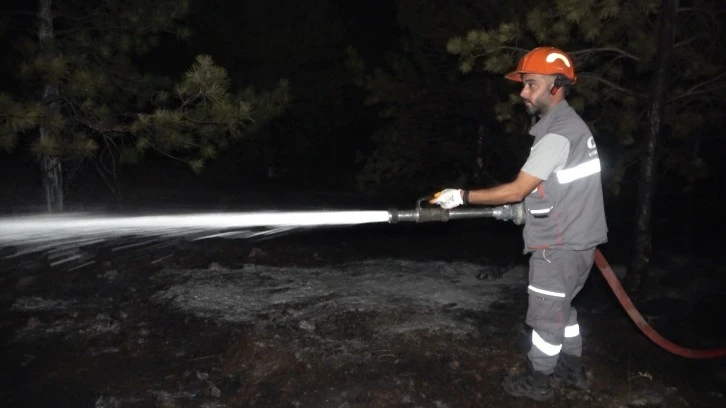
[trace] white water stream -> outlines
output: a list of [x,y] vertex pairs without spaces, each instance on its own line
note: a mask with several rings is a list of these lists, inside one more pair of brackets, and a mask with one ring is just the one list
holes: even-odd
[[221,237],[245,238],[263,235],[271,235],[299,228],[389,222],[389,211],[293,211],[291,212],[243,212],[129,216],[77,213],[54,215],[33,215],[6,217],[0,218],[0,247],[24,248],[15,255],[51,250],[63,247],[87,245],[123,237],[146,238],[187,237],[198,239]]

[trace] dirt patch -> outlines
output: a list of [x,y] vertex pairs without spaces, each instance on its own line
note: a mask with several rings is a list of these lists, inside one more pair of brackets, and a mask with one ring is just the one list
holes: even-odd
[[[521,369],[530,336],[522,322],[526,308],[526,264],[495,253],[484,255],[474,239],[447,249],[430,236],[374,235],[342,238],[331,234],[252,243],[217,240],[204,243],[181,243],[143,251],[106,251],[87,247],[84,251],[93,255],[93,265],[50,267],[48,260],[3,260],[6,273],[0,282],[1,331],[5,344],[0,355],[3,367],[1,397],[6,407],[533,407],[532,402],[510,398],[499,389],[503,373]],[[726,371],[722,361],[691,361],[667,354],[642,336],[626,318],[602,283],[593,277],[578,304],[582,331],[586,341],[585,359],[593,385],[590,391],[558,390],[555,400],[537,406],[591,407],[661,406],[662,408],[722,406]],[[675,334],[677,340],[700,346],[716,345],[719,334],[707,329],[692,316],[675,316],[688,321],[690,333],[700,333],[696,338]],[[657,327],[672,335],[687,323],[680,320],[669,326],[666,311],[648,310]],[[673,274],[655,275],[663,283]],[[693,284],[702,293],[709,285]],[[690,311],[702,307],[692,302]]]

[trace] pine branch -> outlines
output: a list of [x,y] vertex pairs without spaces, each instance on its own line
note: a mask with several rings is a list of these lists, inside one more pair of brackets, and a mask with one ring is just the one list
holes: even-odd
[[[183,119],[195,125],[208,125],[221,126],[220,122],[211,121],[197,120],[193,119],[187,115],[185,115],[187,114],[183,115]],[[250,119],[254,124],[254,120],[250,118]],[[194,145],[198,148],[199,146]]]
[[[192,95],[187,98],[182,99],[182,103],[179,109],[179,110],[184,111],[186,107],[197,100],[201,98],[203,98],[203,89],[200,87],[199,91],[194,95]],[[180,99],[182,95],[180,91],[178,91],[179,93]]]
[[715,99],[715,95],[714,97],[705,97],[701,98],[695,97],[688,98],[675,101],[672,100],[668,102],[674,104],[672,109],[676,112],[681,112],[687,109],[691,111],[701,112],[705,112],[711,110],[715,108],[713,101]]
[[678,42],[674,44],[674,48],[677,48],[682,46],[687,45],[696,40],[701,38],[705,38],[705,36],[703,35],[697,35],[688,39]]
[[634,61],[639,62],[640,58],[626,51],[616,47],[601,47],[597,48],[593,48],[585,49],[569,52],[572,57],[585,54],[591,54],[603,52],[614,52]]
[[512,46],[499,46],[498,49],[513,51],[521,52],[522,53],[526,53],[530,51],[530,50]]
[[611,88],[620,92],[631,96],[638,97],[642,98],[647,96],[646,94],[640,93],[620,86],[600,76],[593,73],[587,72],[577,74],[581,77],[586,77],[591,78],[610,87]]
[[130,132],[130,125],[120,125],[112,127],[102,127],[85,118],[86,115],[82,112],[78,111],[77,105],[66,96],[65,92],[61,91],[58,97],[51,102],[56,102],[60,101],[65,102],[65,106],[71,110],[73,115],[70,119],[78,123],[87,127],[92,130],[102,134],[105,138],[107,133],[126,133]]
[[151,146],[156,152],[162,155],[172,159],[175,160],[182,162],[185,162],[185,160],[181,158],[175,156],[169,153],[158,148],[152,143]]
[[707,93],[726,88],[726,85],[716,86],[718,87],[702,90],[698,89],[704,87],[707,85],[715,82],[723,78],[726,78],[726,72],[722,73],[708,80],[695,85],[690,88],[682,94],[674,97],[670,99],[670,102],[695,95]]
[[[524,54],[525,54],[530,51],[530,50],[522,48],[510,46],[499,46],[494,50],[505,50],[518,52]],[[478,54],[472,54],[471,57],[476,59],[477,58],[485,57],[486,56],[492,54],[493,51],[489,50],[486,51],[486,52]]]
[[128,125],[120,125],[109,127],[103,127],[93,123],[90,121],[81,117],[74,117],[73,119],[77,122],[88,127],[90,129],[102,134],[113,133],[129,133],[131,127]]
[[[710,94],[720,90],[726,90],[726,85],[716,87],[702,90],[698,91],[688,92],[672,98],[668,102],[674,102],[682,99],[696,96],[700,96],[706,94]],[[716,95],[712,95],[711,97],[705,99],[712,99],[716,98]]]

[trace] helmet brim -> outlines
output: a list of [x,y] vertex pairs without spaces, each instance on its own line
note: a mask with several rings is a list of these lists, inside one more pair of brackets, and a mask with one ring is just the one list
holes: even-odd
[[519,71],[514,71],[505,75],[504,77],[509,80],[520,82],[522,82],[522,77],[523,73]]

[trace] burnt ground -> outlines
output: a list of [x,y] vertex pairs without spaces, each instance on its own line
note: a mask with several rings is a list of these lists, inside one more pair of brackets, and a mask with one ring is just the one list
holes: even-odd
[[[593,387],[588,391],[559,389],[553,401],[538,403],[507,397],[498,386],[503,373],[521,368],[530,338],[523,323],[526,306],[526,258],[521,254],[519,234],[514,226],[482,221],[467,224],[373,226],[304,231],[261,241],[237,240],[178,241],[121,249],[119,241],[82,249],[82,254],[93,264],[49,266],[50,259],[40,255],[0,259],[1,366],[0,397],[3,407],[270,407],[624,407],[628,406],[713,407],[725,405],[726,367],[723,360],[691,360],[668,354],[642,335],[622,311],[595,269],[577,302],[585,345],[585,359]],[[657,258],[648,297],[638,300],[642,311],[661,333],[677,343],[697,348],[724,346],[724,305],[719,266],[705,259],[681,259],[670,256]],[[611,264],[622,262],[613,248]]]

